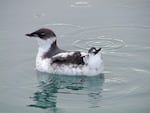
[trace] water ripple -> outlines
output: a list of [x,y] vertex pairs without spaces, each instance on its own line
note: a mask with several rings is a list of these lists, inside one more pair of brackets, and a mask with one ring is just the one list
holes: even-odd
[[84,7],[91,7],[91,4],[87,1],[77,1],[75,2],[69,6],[75,8],[81,7],[83,8]]
[[86,49],[87,50],[92,47],[97,47],[97,48],[101,47],[105,50],[114,50],[119,49],[125,46],[125,42],[124,41],[119,39],[105,38],[98,37],[94,39],[89,39],[77,40],[73,43],[73,47],[74,46],[81,49],[85,50]]

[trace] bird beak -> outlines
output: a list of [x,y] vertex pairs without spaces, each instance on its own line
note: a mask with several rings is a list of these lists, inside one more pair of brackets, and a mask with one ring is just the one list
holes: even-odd
[[25,34],[26,36],[31,37],[33,36],[30,34]]
[[34,33],[25,34],[26,36],[31,37],[37,37],[38,35],[33,32]]

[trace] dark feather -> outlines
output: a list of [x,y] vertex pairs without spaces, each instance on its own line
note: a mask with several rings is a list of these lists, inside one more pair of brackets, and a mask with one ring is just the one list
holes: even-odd
[[43,55],[43,58],[50,58],[55,55],[59,53],[65,52],[67,52],[57,47],[56,41],[54,42],[52,43],[54,44],[52,44],[50,49]]
[[52,63],[51,64],[57,63],[58,64],[71,64],[84,65],[85,64],[83,60],[83,57],[82,57],[80,52],[75,52],[74,54],[70,55],[69,55],[66,57],[59,56],[55,57],[52,57]]

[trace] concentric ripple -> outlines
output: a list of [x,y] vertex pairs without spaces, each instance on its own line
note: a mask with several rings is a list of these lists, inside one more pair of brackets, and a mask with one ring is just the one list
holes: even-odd
[[98,37],[94,39],[89,39],[83,40],[85,39],[81,40],[77,40],[72,44],[76,47],[84,50],[85,48],[87,50],[92,47],[96,47],[99,48],[100,47],[104,49],[105,50],[113,50],[121,48],[125,46],[125,42],[124,41],[119,39],[105,38]]
[[[122,48],[127,46],[128,45],[125,39],[130,39],[129,37],[133,38],[132,39],[138,37],[135,35],[139,34],[140,35],[144,33],[145,32],[144,36],[145,35],[149,33],[146,32],[149,31],[150,27],[149,26],[131,25],[124,25],[120,26],[101,26],[103,27],[98,26],[85,28],[79,30],[73,33],[73,38],[78,39],[73,42],[73,46],[76,48],[82,49],[83,50],[87,50],[91,47],[100,47],[104,49],[104,52],[111,52]],[[130,45],[130,46],[134,46],[132,45]],[[137,45],[140,46],[142,45]],[[126,37],[127,35],[128,37]],[[131,35],[128,35],[129,34]],[[143,46],[142,47],[143,49]]]

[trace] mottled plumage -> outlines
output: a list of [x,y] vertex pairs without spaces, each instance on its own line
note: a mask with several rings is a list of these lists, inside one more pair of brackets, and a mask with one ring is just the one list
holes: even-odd
[[97,49],[95,47],[91,47],[88,51],[87,53],[78,51],[68,51],[60,49],[57,45],[56,37],[55,33],[51,30],[46,28],[43,28],[33,32],[25,35],[31,37],[36,37],[37,40],[39,45],[38,53],[36,59],[36,69],[40,71],[45,72],[56,74],[75,75],[89,75],[87,76],[97,75],[101,73],[103,69],[103,62],[101,58],[101,51],[100,53],[101,48]]

